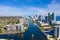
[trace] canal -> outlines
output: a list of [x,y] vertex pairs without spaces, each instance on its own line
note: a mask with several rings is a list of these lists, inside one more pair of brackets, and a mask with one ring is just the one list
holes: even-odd
[[28,30],[25,32],[21,34],[12,34],[6,35],[8,34],[0,35],[0,38],[6,39],[10,39],[19,40],[47,40],[46,36],[42,33],[38,27],[31,22],[29,22]]

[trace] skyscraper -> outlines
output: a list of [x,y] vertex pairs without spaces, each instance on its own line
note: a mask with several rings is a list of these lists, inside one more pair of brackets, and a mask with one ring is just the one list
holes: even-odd
[[50,21],[50,13],[48,13],[48,21]]
[[38,16],[38,20],[42,21],[43,17],[44,16],[40,15]]
[[56,17],[54,12],[51,13],[53,14],[48,13],[48,23],[52,24],[51,23],[51,22],[56,20]]
[[48,16],[45,16],[45,21],[48,22]]
[[55,13],[53,11],[52,13],[52,20],[55,21],[56,19]]

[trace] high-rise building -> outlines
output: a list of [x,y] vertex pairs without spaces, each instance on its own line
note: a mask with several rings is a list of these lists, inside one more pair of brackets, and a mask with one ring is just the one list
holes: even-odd
[[53,11],[52,14],[48,13],[48,23],[52,24],[51,23],[51,22],[56,20],[56,17]]
[[48,22],[48,16],[45,16],[45,21]]
[[55,21],[56,20],[56,16],[54,12],[53,11],[51,15],[52,17],[52,21]]
[[60,40],[60,21],[53,21],[52,24],[53,24],[54,36],[58,39],[56,40]]
[[43,20],[43,16],[41,15],[39,15],[38,18],[38,20],[42,21]]
[[50,13],[48,13],[48,21],[50,21]]
[[51,15],[49,11],[48,16],[48,23],[51,24]]
[[40,14],[38,17],[38,20],[40,20],[41,16]]
[[38,18],[38,16],[36,14],[34,17],[33,15],[33,19],[35,22]]

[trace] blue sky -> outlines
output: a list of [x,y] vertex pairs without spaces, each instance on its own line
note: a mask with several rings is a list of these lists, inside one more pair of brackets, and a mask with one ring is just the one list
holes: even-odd
[[60,0],[0,0],[0,16],[14,16],[27,15],[33,15],[38,14],[39,16],[39,14],[43,15],[47,15],[48,12],[55,12],[57,14],[55,15],[60,15]]

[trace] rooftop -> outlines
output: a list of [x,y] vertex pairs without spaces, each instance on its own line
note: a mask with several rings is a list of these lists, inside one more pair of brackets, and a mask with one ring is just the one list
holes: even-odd
[[52,21],[52,24],[60,24],[60,21]]

